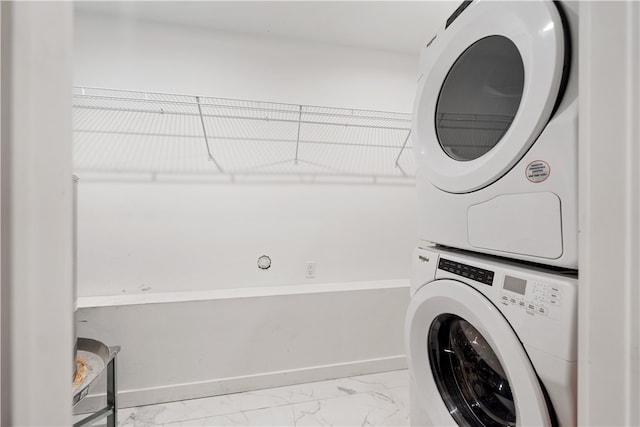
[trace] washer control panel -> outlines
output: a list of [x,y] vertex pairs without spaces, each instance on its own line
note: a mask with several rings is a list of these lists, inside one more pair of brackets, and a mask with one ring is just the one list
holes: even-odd
[[494,272],[492,271],[472,266],[440,257],[438,265],[438,269],[446,271],[484,284],[489,286],[493,286]]
[[561,289],[557,286],[535,281],[530,281],[506,275],[504,277],[503,289],[500,298],[500,302],[504,305],[508,306],[510,305],[526,311],[530,314],[548,316],[550,308],[561,306]]

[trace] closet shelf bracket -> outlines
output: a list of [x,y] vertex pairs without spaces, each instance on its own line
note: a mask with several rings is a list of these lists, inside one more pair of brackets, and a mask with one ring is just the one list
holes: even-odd
[[202,130],[208,156],[209,161],[213,162],[216,167],[219,171],[219,172],[224,173],[224,171],[220,165],[216,160],[211,152],[209,143],[205,124],[202,112],[200,97],[196,95],[196,103],[197,103],[200,120],[202,126]]

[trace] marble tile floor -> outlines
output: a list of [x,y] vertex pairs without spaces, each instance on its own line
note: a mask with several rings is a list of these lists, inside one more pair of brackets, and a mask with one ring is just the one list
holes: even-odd
[[197,426],[399,426],[409,426],[409,382],[407,370],[395,371],[289,386],[162,404],[123,409],[119,411],[118,427]]

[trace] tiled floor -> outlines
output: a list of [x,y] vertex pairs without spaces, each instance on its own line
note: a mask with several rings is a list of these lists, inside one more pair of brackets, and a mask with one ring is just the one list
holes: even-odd
[[409,404],[408,371],[397,371],[303,384],[206,398],[119,410],[119,427],[177,426],[364,426],[368,425],[385,426],[407,426],[409,422]]

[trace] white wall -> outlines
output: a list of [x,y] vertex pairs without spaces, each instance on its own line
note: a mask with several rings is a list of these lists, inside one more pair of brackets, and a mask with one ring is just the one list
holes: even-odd
[[79,12],[75,18],[74,84],[102,87],[260,100],[266,101],[404,112],[411,112],[417,76],[417,57],[406,54],[298,41],[292,39],[260,37],[224,32],[213,32],[195,28],[122,20]]
[[[390,279],[407,277],[410,252],[414,237],[414,187],[404,187],[282,184],[278,185],[243,184],[238,185],[147,183],[90,183],[79,185],[79,256],[81,295],[104,295],[148,291],[200,290],[244,286],[272,286],[282,284]],[[267,270],[257,269],[256,260],[264,253],[272,258],[272,267]],[[306,279],[306,264],[309,260],[317,263],[316,279]]]
[[[300,283],[408,278],[408,261],[415,242],[415,188],[411,186],[348,184],[225,184],[98,182],[83,181],[80,174],[79,197],[79,273],[80,295],[104,295],[137,292],[187,290]],[[180,93],[356,108],[410,112],[414,97],[417,57],[388,52],[212,32],[183,27],[117,20],[78,13],[75,28],[74,85]],[[272,257],[274,266],[268,271],[257,270],[256,259],[264,253]],[[317,278],[305,278],[307,261],[317,262]]]
[[[406,279],[365,284],[330,284],[285,287],[280,286],[273,290],[234,290],[187,293],[183,296],[157,295],[153,303],[139,301],[147,296],[104,297],[82,298],[78,315],[80,336],[92,337],[110,345],[117,344],[123,346],[118,358],[119,406],[125,407],[216,395],[405,368],[402,327],[409,296]],[[77,411],[99,404],[99,399],[89,398]],[[104,387],[95,387],[94,393],[104,393]]]

